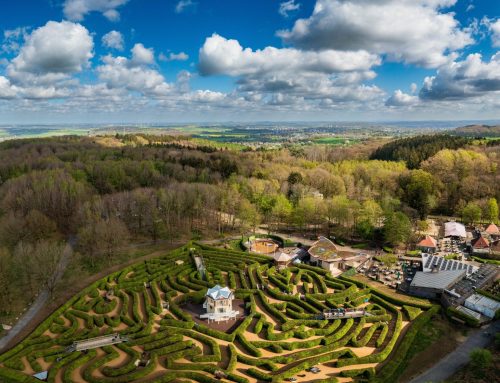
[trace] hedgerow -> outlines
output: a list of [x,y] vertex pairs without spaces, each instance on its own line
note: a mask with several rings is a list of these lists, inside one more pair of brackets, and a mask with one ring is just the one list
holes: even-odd
[[[77,381],[120,383],[136,381],[164,382],[188,380],[204,383],[219,381],[214,376],[220,372],[229,382],[248,383],[249,378],[268,381],[280,382],[315,364],[336,361],[337,367],[385,361],[389,367],[405,343],[406,336],[395,354],[394,349],[401,332],[403,313],[411,322],[408,334],[430,311],[425,302],[388,296],[349,278],[332,278],[325,269],[302,264],[277,271],[270,257],[223,250],[196,243],[191,244],[158,258],[127,267],[96,282],[71,299],[46,320],[25,340],[8,352],[0,356],[0,381],[31,382],[30,370],[40,371],[48,364],[49,382],[54,383],[59,375],[64,383]],[[230,286],[236,298],[245,304],[244,317],[228,323],[229,331],[223,331],[200,319],[192,307],[203,304],[207,288],[217,284]],[[128,338],[127,342],[82,353],[65,351],[73,342],[116,333]],[[354,308],[362,305],[370,315],[359,319],[323,319],[323,311],[339,307]],[[361,379],[373,378],[374,369],[356,369],[340,374]],[[367,346],[375,343],[377,352],[358,359],[350,348]],[[207,269],[206,280],[202,278],[193,261],[194,253],[202,255]],[[136,362],[144,357],[150,357],[146,367],[137,367]],[[128,354],[125,363],[114,364],[122,353]],[[381,374],[395,375],[384,367]],[[320,380],[325,383],[336,381],[332,378]],[[389,338],[389,329],[395,330]],[[158,369],[160,363],[166,370]]]

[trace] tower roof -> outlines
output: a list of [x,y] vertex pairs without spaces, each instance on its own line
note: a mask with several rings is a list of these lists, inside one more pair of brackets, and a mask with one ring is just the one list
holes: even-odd
[[227,299],[231,297],[232,295],[232,291],[227,287],[222,287],[219,285],[215,285],[215,286],[207,290],[206,296],[211,298],[215,300],[222,299]]

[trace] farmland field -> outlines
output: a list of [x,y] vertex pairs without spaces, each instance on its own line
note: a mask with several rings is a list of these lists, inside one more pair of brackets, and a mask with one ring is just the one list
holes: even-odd
[[[5,382],[34,382],[33,373],[48,371],[48,382],[161,382],[180,381],[215,382],[217,377],[238,383],[264,381],[280,382],[301,374],[301,381],[350,381],[356,377],[368,377],[381,382],[391,381],[401,359],[399,352],[393,352],[399,338],[404,336],[398,350],[409,347],[418,330],[437,309],[426,303],[414,306],[349,280],[330,277],[323,269],[309,266],[289,267],[281,271],[276,270],[270,257],[218,249],[196,244],[189,244],[163,256],[124,269],[96,282],[56,311],[24,341],[0,357],[0,381]],[[217,324],[204,322],[198,318],[207,288],[217,284],[227,286],[235,291],[234,309],[240,309],[240,315],[236,320]],[[117,333],[129,341],[82,352],[67,349],[75,341]],[[366,316],[354,319],[321,319],[322,311],[340,307],[349,308],[364,308]],[[193,254],[203,257],[207,271],[203,280],[193,262]],[[320,371],[315,373],[308,371],[311,366],[320,366]],[[147,363],[141,367],[137,363],[147,355]],[[382,370],[379,363],[387,362]]]

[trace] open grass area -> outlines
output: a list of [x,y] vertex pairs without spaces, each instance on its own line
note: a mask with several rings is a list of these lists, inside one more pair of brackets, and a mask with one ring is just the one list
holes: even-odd
[[351,145],[360,142],[360,140],[351,138],[334,136],[329,136],[331,137],[324,137],[318,138],[313,141],[315,144],[332,145]]
[[[35,382],[31,377],[34,372],[48,371],[48,382],[166,382],[184,380],[215,383],[217,375],[227,381],[246,383],[262,381],[281,382],[299,374],[303,383],[327,379],[332,382],[338,377],[372,377],[375,382],[390,381],[398,371],[402,359],[396,349],[410,347],[417,333],[436,311],[435,307],[420,301],[420,310],[383,293],[345,279],[332,278],[324,269],[303,265],[279,271],[274,267],[271,258],[266,256],[213,248],[191,242],[183,247],[127,267],[100,279],[70,299],[50,316],[27,338],[8,352],[0,356],[0,382]],[[198,318],[207,289],[216,284],[229,287],[235,294],[240,312],[235,322],[222,332],[222,324],[210,324]],[[85,352],[75,351],[70,346],[76,342],[117,333],[126,342],[98,347]],[[362,317],[326,320],[322,311],[339,308],[354,309],[363,312]],[[196,270],[194,256],[203,257],[206,268],[204,277]],[[313,366],[321,367],[317,374],[308,370]]]

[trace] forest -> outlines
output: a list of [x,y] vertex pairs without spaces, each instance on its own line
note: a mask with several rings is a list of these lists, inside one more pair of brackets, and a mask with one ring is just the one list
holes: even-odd
[[[50,291],[54,289],[54,274],[70,243],[82,266],[93,270],[112,263],[117,250],[134,243],[221,236],[226,233],[244,234],[264,225],[272,232],[294,232],[309,235],[329,235],[344,241],[372,241],[381,245],[402,246],[410,243],[417,228],[429,214],[457,215],[467,223],[498,221],[498,201],[500,197],[500,146],[470,141],[466,139],[435,136],[396,140],[379,149],[371,142],[344,148],[316,145],[268,150],[228,150],[198,145],[188,140],[170,136],[118,135],[110,137],[62,137],[6,141],[0,144],[0,305],[7,314],[19,291],[32,296],[43,286]],[[416,161],[399,156],[408,149],[422,154]]]
[[434,155],[441,150],[446,149],[459,149],[470,143],[470,140],[466,138],[451,136],[447,134],[441,134],[439,135],[424,135],[402,139],[390,142],[382,146],[373,152],[370,158],[373,159],[395,161],[404,161],[409,169],[413,169],[418,168],[421,163]]

